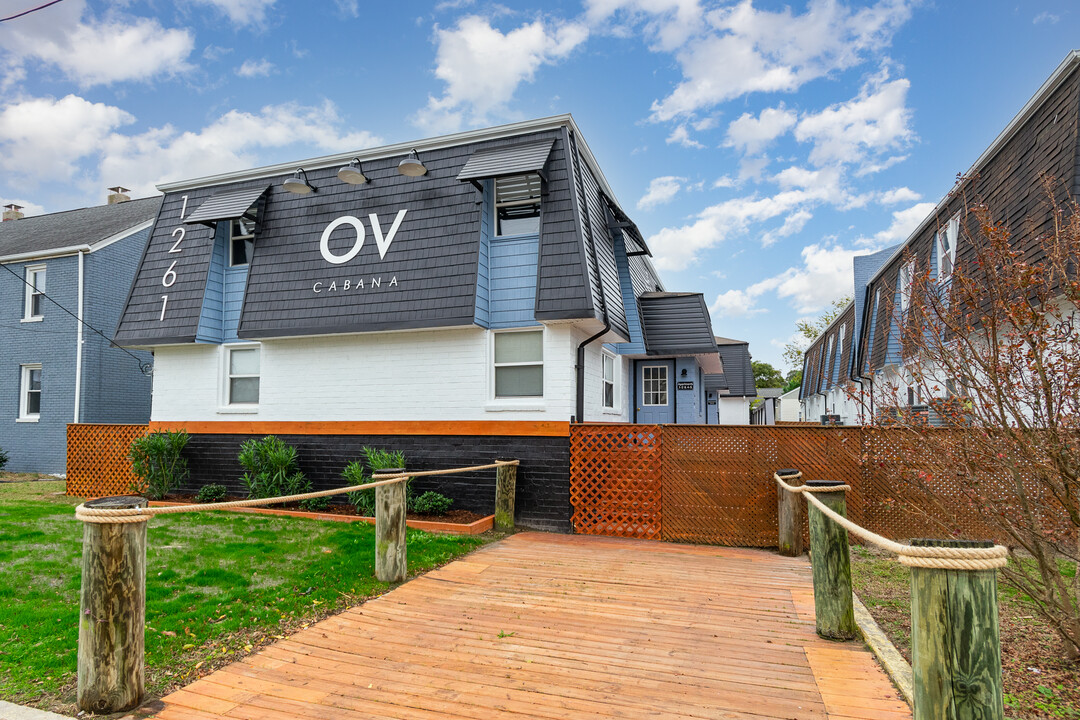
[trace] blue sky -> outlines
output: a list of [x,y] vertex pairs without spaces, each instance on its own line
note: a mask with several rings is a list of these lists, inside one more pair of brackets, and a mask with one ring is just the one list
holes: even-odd
[[[365,3],[354,0],[128,0],[118,3],[67,0],[0,27],[0,204],[17,202],[31,215],[102,203],[109,185],[125,185],[144,197],[164,182],[571,111],[621,203],[646,234],[667,289],[704,292],[718,334],[750,341],[753,356],[777,364],[798,318],[814,316],[833,299],[851,292],[851,257],[901,241],[981,153],[1071,49],[1080,45],[1080,11],[1071,0],[709,2],[702,0],[583,0],[533,4],[472,1]],[[8,16],[45,0],[0,0],[0,15]]]

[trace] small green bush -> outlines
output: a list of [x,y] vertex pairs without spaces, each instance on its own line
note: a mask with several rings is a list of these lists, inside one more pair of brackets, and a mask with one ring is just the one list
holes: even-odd
[[7,452],[0,448],[0,470],[2,470],[9,460],[9,456]]
[[440,493],[432,491],[427,491],[415,498],[411,499],[409,506],[410,510],[418,514],[439,516],[444,515],[448,512],[454,501],[450,498]]
[[310,498],[299,501],[300,508],[307,511],[316,512],[324,510],[330,505],[331,499],[330,497],[318,497],[314,498]]
[[[403,451],[390,451],[378,448],[365,447],[362,449],[369,472],[365,469],[365,464],[360,461],[351,461],[343,471],[343,476],[347,483],[353,485],[360,485],[372,482],[370,475],[380,470],[405,467],[406,460]],[[362,516],[371,517],[375,516],[375,492],[371,490],[348,493],[348,498],[356,508],[358,514]],[[408,497],[408,485],[406,491]]]
[[310,491],[311,483],[298,468],[296,449],[275,436],[270,435],[258,440],[252,439],[242,444],[238,460],[247,472],[241,477],[249,498],[258,499],[304,493]]
[[210,503],[219,502],[225,499],[227,495],[227,487],[223,485],[211,483],[200,488],[196,496],[197,501],[203,503]]
[[174,432],[162,432],[154,433],[135,439],[129,450],[129,457],[136,480],[131,486],[132,491],[156,500],[163,498],[170,492],[184,483],[189,475],[186,458],[182,454],[190,436],[183,430]]

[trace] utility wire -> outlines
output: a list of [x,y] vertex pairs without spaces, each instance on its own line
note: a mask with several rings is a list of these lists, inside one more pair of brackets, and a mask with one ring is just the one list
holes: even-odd
[[[30,283],[25,277],[21,276],[6,264],[0,263],[0,267],[2,267],[35,292],[40,294],[77,321],[98,335],[107,342],[110,347],[115,347],[135,359],[139,366],[140,372],[148,376],[152,374],[153,366],[152,362],[146,362],[126,349],[118,345],[103,333],[79,317],[43,291],[39,290]],[[61,0],[53,0],[58,3]]]
[[0,18],[0,22],[4,22],[16,19],[25,16],[61,2],[63,0],[52,0],[41,5],[7,17]]

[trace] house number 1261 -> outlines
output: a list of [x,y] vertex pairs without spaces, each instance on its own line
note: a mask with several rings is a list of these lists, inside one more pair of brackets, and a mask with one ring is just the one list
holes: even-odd
[[[170,236],[175,239],[167,253],[170,254],[178,254],[182,252],[181,244],[186,234],[185,228],[181,227],[176,227]],[[161,282],[162,286],[167,289],[173,286],[178,278],[175,268],[177,264],[178,260],[173,260],[162,277]],[[168,302],[168,294],[161,294],[162,303],[159,321],[164,321]],[[186,210],[188,199],[188,195],[182,196],[183,203],[180,213],[180,220],[183,220]]]

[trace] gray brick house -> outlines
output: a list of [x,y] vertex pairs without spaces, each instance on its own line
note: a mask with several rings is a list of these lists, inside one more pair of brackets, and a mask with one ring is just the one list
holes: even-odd
[[131,201],[116,193],[106,205],[26,218],[10,205],[0,226],[0,446],[11,456],[6,470],[53,473],[65,473],[67,423],[146,423],[150,414],[151,379],[139,366],[152,360],[151,353],[135,353],[140,361],[110,343],[140,258],[161,203],[160,197]]

